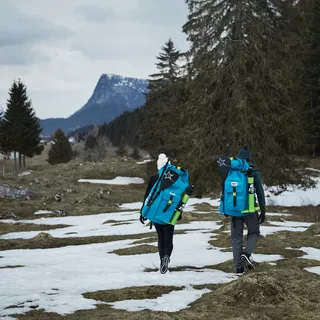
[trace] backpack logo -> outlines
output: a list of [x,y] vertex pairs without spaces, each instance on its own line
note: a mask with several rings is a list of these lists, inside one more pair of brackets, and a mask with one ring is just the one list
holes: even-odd
[[217,162],[221,168],[221,166],[226,166],[226,163],[225,162],[227,161],[220,158],[219,159]]
[[237,187],[238,186],[238,182],[231,182],[231,186],[233,187]]
[[168,179],[172,181],[173,182],[174,182],[172,178],[174,175],[174,174],[169,171],[165,174],[165,178],[163,179]]

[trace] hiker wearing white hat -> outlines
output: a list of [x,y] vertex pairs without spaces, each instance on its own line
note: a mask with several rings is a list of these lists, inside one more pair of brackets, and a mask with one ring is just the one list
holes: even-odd
[[[158,238],[158,250],[161,262],[160,263],[160,272],[163,274],[168,271],[168,265],[170,261],[170,257],[173,249],[173,243],[174,225],[168,224],[153,223],[157,232]],[[165,165],[170,164],[170,162],[165,153],[161,153],[158,157],[157,162],[157,168],[159,172]],[[153,187],[156,183],[159,177],[159,173],[158,173],[150,178],[148,184],[145,194],[144,199],[144,203]],[[140,222],[144,224],[147,219],[140,214]],[[179,219],[181,221],[181,215]]]

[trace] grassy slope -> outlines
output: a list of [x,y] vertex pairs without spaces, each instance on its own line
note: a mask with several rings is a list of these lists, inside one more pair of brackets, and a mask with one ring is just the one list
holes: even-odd
[[[300,259],[303,253],[297,250],[287,250],[288,247],[295,248],[310,246],[320,248],[320,237],[315,237],[320,231],[320,207],[309,208],[270,208],[269,211],[288,211],[294,215],[286,220],[317,222],[304,233],[282,232],[260,239],[256,253],[281,254],[285,258],[274,266],[260,263],[256,271],[246,274],[239,280],[228,284],[201,286],[196,288],[209,287],[213,292],[206,294],[189,308],[176,313],[167,313],[146,311],[130,313],[113,309],[107,305],[98,305],[96,309],[79,311],[71,315],[61,316],[57,314],[34,311],[16,317],[25,320],[53,320],[140,319],[254,319],[258,318],[262,320],[273,319],[320,319],[320,303],[319,276],[305,271],[305,267],[320,265],[319,261]],[[118,175],[148,177],[146,166],[140,166],[130,162],[121,162],[117,159],[110,159],[94,164],[74,161],[68,164],[51,167],[35,158],[37,165],[30,164],[35,172],[29,176],[19,177],[8,177],[5,182],[14,185],[20,185],[34,189],[36,196],[30,200],[18,200],[12,201],[0,199],[0,214],[4,212],[13,212],[21,219],[31,219],[36,217],[32,214],[39,209],[66,209],[70,215],[90,214],[118,210],[117,203],[141,201],[145,186],[102,186],[76,183],[79,178],[113,178]],[[140,254],[156,251],[150,242],[155,242],[156,239],[154,233],[129,236],[114,236],[58,239],[42,234],[30,240],[0,240],[1,250],[32,248],[52,248],[61,246],[113,241],[123,239],[141,239],[136,242],[139,246],[125,250],[119,250],[118,254]],[[178,288],[162,287],[136,287],[117,290],[110,290],[83,294],[87,298],[110,302],[133,298],[138,299],[155,298]],[[221,218],[215,210],[204,203],[198,207],[199,211],[208,211],[210,214],[185,213],[184,222],[199,220],[217,220]],[[211,244],[231,250],[230,236],[222,231],[229,229],[227,220],[212,237]],[[19,224],[6,225],[0,223],[0,234],[17,231],[38,230],[49,230],[50,226],[23,225]],[[205,267],[218,269],[229,272],[233,271],[232,260],[220,265]],[[61,203],[57,203],[52,197],[57,192],[65,194]],[[171,270],[173,272],[190,268],[190,265]],[[104,193],[101,198],[98,197],[99,189],[103,189]],[[36,178],[40,181],[40,185],[36,185],[32,182]],[[280,220],[280,217],[273,217],[269,220]],[[72,189],[72,193],[67,193],[65,189]]]

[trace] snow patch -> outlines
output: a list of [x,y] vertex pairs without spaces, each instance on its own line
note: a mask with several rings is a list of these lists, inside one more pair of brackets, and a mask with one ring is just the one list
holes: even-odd
[[268,211],[267,216],[292,216],[292,214],[286,213],[269,213]]
[[[307,259],[320,261],[320,249],[311,247],[303,247],[295,250],[300,250],[306,253],[307,254],[299,258],[303,259]],[[320,275],[320,266],[316,266],[318,267],[310,267],[304,269],[307,271]]]
[[53,212],[54,211],[43,210],[39,210],[37,211],[33,214],[37,215],[52,214]]
[[28,171],[25,171],[21,173],[18,174],[19,177],[29,175],[33,173],[35,171],[30,170],[26,170]]
[[285,221],[281,222],[277,221],[267,221],[272,225],[282,227],[290,227],[294,228],[301,227],[309,227],[313,225],[314,223],[301,222],[291,221]]
[[173,291],[168,294],[165,294],[160,297],[156,299],[132,300],[118,301],[120,302],[110,303],[115,309],[119,309],[133,312],[138,311],[146,310],[168,312],[177,312],[181,310],[186,309],[188,305],[200,298],[204,294],[212,291],[208,289],[196,290],[192,288],[187,288],[179,291]]
[[[56,238],[81,237],[99,236],[122,235],[128,235],[148,233],[150,232],[149,226],[142,226],[139,220],[139,213],[136,211],[132,211],[128,212],[124,211],[122,212],[118,212],[103,214],[84,216],[72,216],[52,218],[43,218],[32,220],[22,220],[14,221],[14,223],[20,223],[44,225],[58,225],[56,224],[71,225],[69,227],[45,231]],[[215,222],[205,221],[195,221],[188,224],[178,224],[176,227],[177,230],[193,230],[197,229],[214,231],[219,229],[220,225]],[[27,232],[18,232],[10,233],[0,236],[0,239],[15,239],[19,238],[24,239],[29,239],[38,235],[41,231],[29,231]],[[114,225],[114,222],[104,223],[108,221],[128,222],[124,225]],[[13,223],[13,220],[4,220],[1,222],[9,223]]]
[[144,180],[142,178],[134,177],[117,177],[115,178],[110,180],[92,179],[79,179],[78,182],[85,183],[83,182],[95,184],[100,184],[119,185],[139,184],[144,184]]
[[152,161],[151,159],[149,159],[145,160],[136,162],[137,164],[142,165]]
[[220,199],[202,198],[190,198],[188,201],[184,210],[186,212],[191,212],[196,210],[195,207],[195,205],[199,204],[206,203],[214,207],[218,207],[220,204]]
[[[86,299],[82,295],[83,293],[101,290],[112,290],[136,286],[149,286],[156,285],[185,287],[183,286],[225,283],[236,279],[235,275],[216,270],[208,269],[171,272],[163,276],[158,272],[144,273],[145,268],[152,268],[159,263],[159,258],[157,253],[127,256],[119,256],[111,252],[119,249],[128,248],[136,239],[112,242],[50,249],[16,250],[4,251],[0,266],[13,265],[24,265],[25,267],[13,269],[0,269],[0,287],[5,294],[0,297],[0,316],[9,316],[13,314],[21,314],[32,310],[30,301],[32,298],[32,305],[38,305],[37,309],[43,309],[47,312],[53,312],[61,314],[69,314],[81,309],[94,309],[98,301]],[[194,266],[198,267],[214,263],[221,263],[231,259],[232,254],[223,252],[219,249],[213,250],[208,250],[208,242],[211,235],[199,233],[198,235],[175,235],[175,249],[172,256],[172,266]],[[192,302],[198,295],[193,292],[192,299],[180,296],[184,303],[179,305],[180,308]],[[4,309],[9,306],[18,304],[24,308]],[[197,259],[189,259],[193,252],[197,252]],[[36,275],[38,281],[34,281]]]
[[310,206],[308,205],[316,206],[320,204],[320,177],[314,179],[316,182],[316,187],[307,189],[306,190],[300,189],[295,186],[289,186],[287,190],[278,195],[274,195],[274,193],[278,192],[278,187],[271,187],[267,188],[265,193],[267,205],[280,206]]
[[132,210],[140,210],[143,204],[143,202],[135,202],[133,203],[126,203],[121,205],[120,207],[121,209]]

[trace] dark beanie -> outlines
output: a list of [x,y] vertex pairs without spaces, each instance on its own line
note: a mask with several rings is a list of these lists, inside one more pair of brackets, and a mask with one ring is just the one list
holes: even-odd
[[251,161],[251,153],[248,147],[246,146],[244,147],[239,151],[238,158],[244,159],[250,161]]

